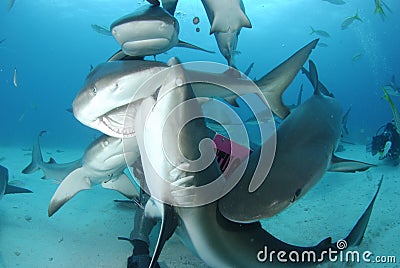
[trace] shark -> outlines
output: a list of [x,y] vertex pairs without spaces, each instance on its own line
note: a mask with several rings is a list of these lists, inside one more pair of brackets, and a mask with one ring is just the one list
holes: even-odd
[[155,55],[163,53],[174,47],[183,47],[195,49],[210,53],[214,53],[214,52],[201,48],[183,41],[179,39],[179,23],[176,18],[160,6],[151,6],[147,5],[138,9],[134,12],[118,19],[111,24],[110,28],[113,36],[121,46],[124,53],[131,56],[144,56]]
[[[134,115],[140,107],[141,100],[155,94],[157,90],[161,85],[162,81],[147,90],[142,90],[137,94],[142,84],[155,74],[168,68],[167,64],[159,62],[138,60],[126,60],[122,61],[113,61],[100,64],[89,73],[81,89],[73,101],[73,112],[78,121],[107,135],[119,138],[135,136],[135,129],[130,125],[125,126],[125,113],[130,115],[129,121],[134,121]],[[198,81],[192,84],[196,97],[222,98],[235,106],[238,95],[257,93],[262,99],[266,98],[273,112],[282,119],[289,114],[289,108],[284,105],[282,99],[282,92],[288,87],[304,64],[319,40],[315,39],[300,49],[294,54],[254,83],[247,78],[232,76],[230,72],[210,71],[201,71],[208,67],[206,62],[201,70],[185,68],[186,74],[191,81]],[[262,93],[260,96],[259,89]]]
[[58,163],[51,157],[48,162],[44,162],[40,146],[40,137],[47,132],[42,130],[38,135],[32,149],[32,159],[30,164],[22,170],[22,174],[30,174],[40,169],[43,171],[44,175],[41,179],[53,179],[56,181],[60,182],[70,173],[74,170],[82,166],[82,160],[78,159],[74,161],[66,163]]
[[129,150],[124,150],[122,139],[102,135],[90,144],[86,150],[82,159],[82,166],[72,171],[59,185],[50,202],[48,210],[48,216],[50,217],[62,207],[65,203],[76,195],[80,191],[89,189],[93,186],[99,184],[104,188],[115,190],[119,192],[131,200],[139,197],[138,191],[124,171],[127,165],[133,164],[139,156],[135,146],[136,140],[127,138],[125,142],[129,142],[130,146],[128,146]]
[[[251,181],[257,166],[260,152],[256,150],[251,154],[247,168],[242,178],[232,191],[219,200],[219,208],[222,215],[228,219],[242,223],[247,223],[274,216],[305,195],[322,177],[326,171],[347,172],[364,171],[373,166],[367,163],[343,159],[334,155],[334,153],[341,136],[342,109],[340,103],[334,98],[322,94],[318,87],[318,74],[314,63],[310,60],[310,80],[314,88],[314,95],[289,113],[277,129],[277,139],[275,155],[270,171],[266,174],[262,184],[257,187],[252,187]],[[237,200],[242,200],[238,204]]]
[[251,22],[245,13],[245,9],[242,0],[224,0],[220,1],[206,0],[201,0],[207,14],[211,26],[210,30],[210,34],[214,34],[219,49],[221,53],[226,59],[229,66],[234,66],[234,56],[237,52],[236,50],[238,41],[238,37],[242,28],[244,27],[248,28],[252,28]]
[[[150,185],[161,175],[168,183],[157,184],[155,188],[149,187],[152,197],[146,205],[145,212],[151,214],[155,209],[159,209],[162,222],[161,229],[150,267],[154,267],[160,252],[166,241],[173,233],[177,234],[185,245],[208,265],[212,267],[265,267],[265,262],[278,265],[277,260],[269,260],[267,251],[272,252],[283,251],[286,255],[293,250],[300,254],[312,252],[322,261],[319,257],[330,250],[342,251],[329,237],[314,246],[302,247],[289,244],[277,238],[262,228],[259,221],[248,223],[239,223],[231,220],[221,213],[220,204],[221,200],[215,200],[199,206],[184,206],[185,202],[193,202],[193,199],[204,198],[189,190],[214,182],[215,177],[222,174],[214,160],[207,168],[199,171],[193,166],[200,155],[198,147],[201,140],[209,138],[204,118],[200,117],[188,122],[185,114],[201,113],[200,103],[191,100],[196,97],[190,84],[185,83],[185,73],[179,66],[175,71],[174,80],[180,82],[173,84],[176,88],[164,87],[160,90],[156,101],[152,95],[145,99],[135,121],[142,163],[147,184]],[[380,186],[380,182],[378,189],[369,205],[345,239],[348,245],[357,245],[362,241]],[[179,105],[189,101],[190,105],[184,106],[180,112],[181,116],[168,117]],[[283,182],[272,186],[278,192],[289,186]],[[168,130],[184,125],[177,138],[176,132]],[[172,193],[173,205],[167,205],[169,194]],[[166,157],[163,144],[168,144],[168,159]],[[241,203],[244,199],[236,199],[236,204]],[[308,262],[315,264],[316,260],[311,258]],[[158,196],[162,198],[155,200],[154,196]],[[296,261],[288,260],[289,264]],[[293,162],[287,162],[288,166]]]
[[5,167],[1,165],[0,166],[0,200],[2,199],[3,195],[7,194],[26,193],[31,193],[33,192],[27,189],[11,185],[8,183],[9,179],[8,169]]

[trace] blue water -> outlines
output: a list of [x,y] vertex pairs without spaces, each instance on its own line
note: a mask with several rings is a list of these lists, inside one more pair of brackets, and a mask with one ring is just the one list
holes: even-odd
[[[6,2],[0,9],[0,39],[7,38],[0,46],[0,84],[2,125],[0,135],[0,145],[21,144],[29,145],[39,131],[44,129],[49,131],[46,142],[55,146],[66,145],[86,146],[96,133],[78,122],[65,109],[70,107],[90,68],[104,61],[120,47],[111,36],[104,36],[93,31],[90,25],[94,23],[107,26],[119,17],[138,7],[143,2],[126,0],[114,1],[97,0],[89,1],[17,1],[12,10],[7,12]],[[400,8],[400,2],[386,0],[393,13],[388,12],[385,20],[374,13],[375,6],[374,1],[353,1],[341,6],[332,5],[327,2],[315,0],[301,1],[244,1],[247,13],[253,24],[253,29],[242,29],[237,49],[242,53],[236,57],[238,67],[244,71],[251,62],[255,63],[250,77],[260,77],[317,36],[310,35],[310,26],[330,32],[331,38],[320,38],[329,47],[317,47],[310,56],[317,64],[321,81],[335,94],[346,110],[352,104],[352,109],[349,119],[349,128],[354,136],[366,138],[374,134],[377,128],[392,118],[391,110],[382,97],[381,86],[390,81],[392,74],[400,78],[398,65],[400,58],[398,35],[400,25],[396,15]],[[180,39],[218,52],[214,37],[208,34],[209,24],[200,1],[181,1],[177,10],[181,28]],[[160,55],[157,60],[167,60],[172,56],[179,56],[183,61],[198,60],[207,60],[225,63],[225,59],[218,53],[209,54],[182,48],[174,48],[165,55]],[[305,94],[312,94],[311,85],[299,74],[284,96],[288,103],[295,102],[300,84],[305,83]],[[346,17],[354,15],[358,9],[363,22],[355,21],[347,30],[341,30],[340,25]],[[196,32],[191,20],[195,16],[200,17],[200,33]],[[14,87],[12,80],[14,68],[18,71],[18,88]],[[359,53],[363,54],[358,61],[353,62],[352,56]],[[395,96],[394,103],[399,104]]]
[[[44,141],[47,146],[55,148],[77,148],[83,151],[99,132],[82,125],[66,109],[71,108],[72,101],[80,89],[90,68],[105,61],[120,48],[112,36],[101,35],[91,29],[91,24],[108,26],[115,20],[145,3],[141,0],[84,0],[78,1],[56,0],[16,0],[14,7],[8,13],[6,1],[2,1],[0,8],[0,40],[7,39],[0,46],[0,112],[1,116],[0,147],[13,146],[24,148],[30,147],[40,130],[49,131]],[[236,56],[237,67],[244,72],[248,65],[255,62],[250,78],[260,78],[306,44],[319,36],[310,34],[310,27],[327,31],[331,37],[321,37],[320,42],[327,43],[328,47],[316,47],[310,57],[317,65],[320,79],[341,103],[344,110],[352,107],[348,121],[349,141],[363,145],[369,142],[377,129],[393,118],[390,107],[384,99],[381,87],[389,83],[393,73],[400,82],[400,36],[400,2],[396,0],[385,0],[392,12],[386,11],[387,17],[383,20],[378,14],[374,14],[375,6],[374,0],[350,1],[345,5],[337,6],[321,0],[243,0],[247,14],[253,25],[253,29],[242,29],[239,39],[238,50],[240,54]],[[180,0],[176,16],[180,23],[180,39],[217,52],[212,54],[181,48],[175,48],[162,55],[157,56],[157,60],[166,61],[173,56],[178,56],[182,62],[202,60],[227,63],[218,51],[214,36],[209,35],[209,23],[200,0]],[[296,103],[299,86],[304,83],[304,100],[312,94],[312,87],[304,76],[299,74],[284,95],[284,101],[288,104]],[[356,21],[345,30],[341,30],[340,25],[346,17],[353,16],[357,11],[364,22]],[[13,76],[15,67],[17,71],[18,88],[13,85]],[[400,97],[392,97],[395,104],[400,110]],[[200,19],[199,25],[193,25],[192,20],[197,15]],[[358,60],[352,60],[355,54],[362,54]],[[194,29],[200,26],[200,33]]]

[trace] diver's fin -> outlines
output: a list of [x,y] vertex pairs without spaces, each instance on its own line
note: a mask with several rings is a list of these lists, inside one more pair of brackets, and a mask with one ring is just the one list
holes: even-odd
[[290,113],[289,107],[285,106],[282,100],[282,95],[287,88],[293,80],[308,58],[311,52],[315,47],[320,39],[315,39],[299,50],[289,58],[282,63],[259,80],[255,81],[256,85],[260,88],[267,100],[274,114],[283,119]]
[[129,178],[125,173],[123,173],[117,177],[111,179],[102,183],[102,187],[107,189],[111,189],[117,191],[129,199],[138,198],[139,194],[136,188],[133,184],[131,180]]
[[83,167],[81,167],[71,172],[61,183],[54,194],[50,202],[48,209],[48,216],[50,217],[56,212],[69,200],[73,197],[79,192],[83,190],[90,189],[91,185],[90,179],[87,175],[87,173]]
[[194,49],[203,51],[209,53],[216,53],[213,51],[207,50],[192,44],[185,42],[181,40],[180,39],[177,45],[177,47],[182,47]]
[[7,184],[9,185],[6,186],[5,193],[5,194],[9,194],[24,193],[32,193],[32,191],[28,189],[23,188]]
[[172,205],[164,204],[161,206],[163,207],[161,227],[156,247],[155,248],[154,253],[152,257],[151,262],[149,267],[152,268],[156,267],[157,261],[166,242],[173,234],[178,224],[178,219],[175,211]]
[[369,205],[363,214],[359,219],[349,234],[345,239],[346,243],[347,242],[348,246],[355,246],[360,244],[363,238],[372,212],[373,206],[380,189],[382,182],[383,178],[383,174],[379,182],[378,187],[376,191],[374,196]]
[[375,165],[363,162],[345,159],[337,156],[333,154],[332,156],[331,163],[328,169],[328,171],[335,172],[347,172],[352,173],[358,171],[364,171],[370,168],[370,167],[374,167]]
[[121,50],[119,50],[108,59],[107,62],[115,61],[126,60],[144,60],[144,56],[131,56],[126,54]]

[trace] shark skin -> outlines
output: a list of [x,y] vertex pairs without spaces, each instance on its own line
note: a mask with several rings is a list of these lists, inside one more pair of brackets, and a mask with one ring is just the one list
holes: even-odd
[[[131,121],[134,121],[133,115],[139,110],[141,100],[155,94],[161,83],[146,91],[137,92],[144,82],[152,76],[168,67],[165,63],[137,60],[130,60],[126,61],[114,61],[101,64],[92,70],[73,102],[73,109],[75,117],[83,124],[100,131],[107,135],[119,138],[136,136],[133,126],[125,127],[125,113],[132,115]],[[191,81],[198,82],[191,84],[196,97],[223,98],[235,106],[238,95],[232,93],[232,90],[240,95],[255,93],[260,94],[255,85],[259,87],[263,94],[262,99],[266,99],[272,111],[282,119],[289,114],[289,109],[282,103],[282,94],[293,80],[308,58],[311,52],[316,46],[318,38],[303,47],[278,66],[258,80],[253,83],[249,80],[231,76],[229,72],[208,72],[185,69],[185,74]],[[220,84],[226,85],[228,87],[218,86]],[[136,101],[137,105],[131,105]]]
[[122,50],[126,55],[135,56],[147,56],[161,54],[176,46],[195,49],[210,53],[215,53],[180,40],[179,39],[179,23],[176,18],[163,8],[158,6],[148,6],[148,5],[138,9],[134,12],[120,18],[113,22],[110,27],[113,36],[121,46]]
[[[90,189],[93,185],[102,184],[103,188],[116,190],[125,196],[130,199],[137,198],[139,195],[136,188],[124,171],[128,164],[133,164],[139,156],[136,150],[137,145],[129,146],[133,149],[129,151],[124,151],[122,139],[102,135],[91,144],[85,151],[82,161],[82,166],[71,172],[61,183],[54,194],[50,202],[48,210],[48,216],[50,217],[62,207],[65,203],[76,195],[79,191]],[[130,141],[136,143],[136,140],[126,139]]]
[[[162,7],[166,10],[172,15],[174,15],[178,1],[179,0],[162,0]],[[158,0],[146,0],[151,4],[156,6],[160,6],[160,1]]]
[[[257,187],[252,187],[250,180],[255,172],[259,156],[259,150],[251,154],[245,174],[235,188],[222,198],[219,202],[219,208],[223,216],[235,222],[248,223],[271,217],[277,214],[302,197],[320,180],[327,170],[346,172],[364,171],[374,165],[361,162],[341,159],[333,155],[341,136],[342,107],[336,99],[329,96],[325,96],[318,90],[318,79],[315,65],[310,60],[310,70],[314,92],[313,96],[292,111],[277,128],[277,141],[275,155],[270,171],[267,175],[260,174],[265,177],[262,184]],[[238,204],[237,200],[242,200]]]
[[251,22],[245,13],[245,9],[242,0],[223,0],[219,1],[207,0],[201,0],[206,11],[211,27],[210,34],[214,34],[219,49],[221,53],[226,59],[229,66],[235,66],[234,61],[234,54],[237,53],[236,49],[240,32],[242,27],[252,28]]
[[[185,171],[192,164],[181,156],[180,151],[190,159],[199,156],[198,147],[199,141],[207,137],[208,133],[204,118],[197,118],[196,124],[187,123],[180,133],[178,141],[174,132],[168,129],[188,122],[183,118],[175,116],[172,120],[168,121],[168,114],[174,111],[176,105],[189,100],[195,96],[192,89],[189,85],[184,85],[170,91],[161,88],[156,102],[152,96],[143,101],[143,107],[137,115],[136,124],[137,132],[143,167],[147,184],[161,173],[171,184],[159,184],[155,190],[163,193],[172,192],[177,205],[166,207],[164,203],[150,199],[145,211],[159,207],[162,220],[162,227],[150,268],[154,265],[165,241],[173,232],[177,233],[184,244],[207,264],[212,267],[265,267],[266,264],[258,259],[263,253],[266,246],[269,251],[284,251],[287,255],[290,251],[305,252],[312,251],[319,256],[330,249],[339,250],[330,237],[323,240],[315,246],[309,247],[302,247],[285,243],[264,230],[259,222],[249,224],[235,223],[222,216],[218,207],[218,200],[201,206],[184,207],[179,205],[204,197],[196,195],[190,195],[190,190],[181,196],[183,186],[185,190],[210,183],[210,173],[220,174],[215,161],[205,170],[198,172],[191,172]],[[366,210],[347,237],[345,238],[349,245],[358,245],[361,241],[368,223],[379,188],[374,197]],[[174,76],[180,85],[185,79],[182,71],[177,70]],[[168,147],[168,159],[164,158],[163,138],[172,147]],[[192,102],[189,108],[201,111],[200,104]],[[145,146],[147,137],[151,142],[150,146]],[[170,165],[177,162],[182,164],[176,167]],[[160,130],[159,125],[153,122],[159,122],[164,128]],[[268,263],[279,265],[276,260]],[[150,159],[155,159],[154,164],[152,165]]]
[[8,184],[9,177],[8,170],[7,168],[1,165],[0,166],[0,200],[2,199],[3,195],[7,194],[26,193],[31,193],[33,192],[27,189],[11,185]]
[[44,175],[41,179],[53,179],[59,182],[63,181],[67,175],[76,169],[82,166],[82,158],[71,162],[65,163],[56,163],[52,157],[48,162],[44,162],[43,159],[40,146],[40,141],[39,143],[40,137],[47,131],[41,131],[38,136],[33,146],[32,153],[32,160],[30,164],[21,172],[24,174],[30,174],[40,169],[43,171]]

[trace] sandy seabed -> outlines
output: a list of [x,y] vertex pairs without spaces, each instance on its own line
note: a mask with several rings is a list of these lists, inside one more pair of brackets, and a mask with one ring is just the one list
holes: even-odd
[[[12,184],[30,189],[35,193],[27,194],[6,195],[0,202],[0,267],[126,267],[126,260],[131,253],[132,247],[128,242],[116,240],[118,236],[129,236],[133,223],[135,208],[113,202],[114,199],[124,199],[118,193],[96,186],[92,190],[81,192],[68,202],[50,219],[47,215],[47,208],[50,200],[58,185],[55,181],[39,179],[44,175],[41,171],[26,175],[20,172],[31,160],[30,152],[18,147],[3,147],[0,152],[1,164],[9,169],[10,180]],[[330,235],[335,241],[346,236],[366,208],[375,193],[380,177],[384,175],[382,186],[376,201],[364,239],[360,246],[353,248],[361,253],[367,250],[374,254],[369,258],[374,261],[375,256],[395,256],[397,263],[379,264],[379,267],[400,267],[400,190],[399,177],[400,166],[394,167],[384,161],[380,161],[365,152],[365,146],[357,145],[345,145],[346,150],[338,155],[379,165],[366,172],[352,174],[338,173],[327,173],[315,187],[299,201],[277,216],[262,222],[265,228],[283,241],[297,245],[306,246],[314,245]],[[175,234],[166,244],[159,260],[162,267],[208,267],[203,262],[192,254],[180,241]],[[42,148],[45,161],[51,156],[61,163],[77,159],[82,155],[83,151],[60,148]],[[375,262],[367,263],[362,261],[346,263],[340,262],[322,264],[325,267],[355,267],[376,266]],[[154,232],[153,239],[158,235]]]

